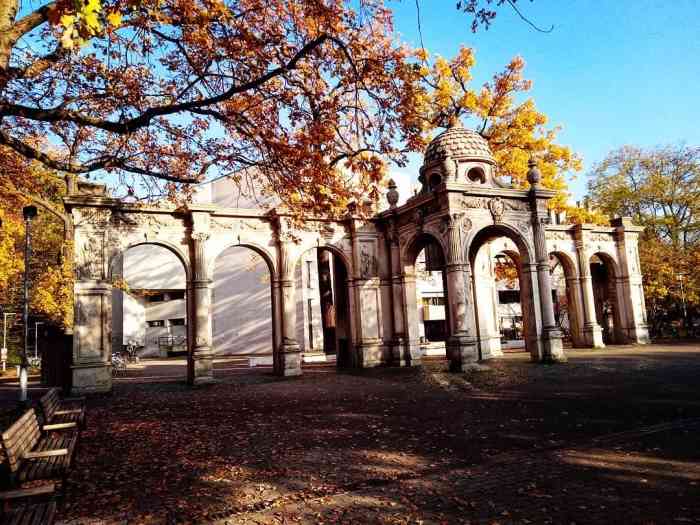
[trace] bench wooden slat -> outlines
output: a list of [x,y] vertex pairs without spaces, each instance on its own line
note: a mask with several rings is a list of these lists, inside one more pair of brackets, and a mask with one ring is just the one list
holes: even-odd
[[76,423],[85,429],[85,413],[84,398],[73,398],[61,400],[57,388],[51,388],[45,395],[41,397],[40,402],[45,418],[45,423],[50,424]]
[[2,434],[9,437],[2,440],[10,469],[11,483],[16,485],[31,480],[65,478],[70,466],[79,434],[75,429],[71,431],[52,432],[42,435],[34,410],[30,409],[6,432]]

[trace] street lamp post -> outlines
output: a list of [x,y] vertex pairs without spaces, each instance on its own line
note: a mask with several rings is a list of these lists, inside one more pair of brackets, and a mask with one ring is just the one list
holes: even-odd
[[23,207],[23,215],[25,222],[25,257],[24,280],[24,307],[23,311],[24,331],[24,344],[21,358],[20,373],[20,402],[27,402],[27,392],[28,374],[27,370],[28,364],[28,345],[29,323],[29,266],[31,254],[31,221],[37,214],[37,207],[31,205]]
[[2,372],[6,371],[7,352],[8,353],[6,341],[7,329],[7,317],[10,316],[14,317],[17,313],[7,312],[3,312],[3,344],[0,355],[0,359],[2,362]]

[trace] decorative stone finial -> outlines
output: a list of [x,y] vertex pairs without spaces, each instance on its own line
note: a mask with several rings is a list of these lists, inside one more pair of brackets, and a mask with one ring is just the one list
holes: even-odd
[[399,193],[397,190],[397,186],[394,180],[390,179],[388,183],[388,187],[389,191],[387,193],[386,198],[389,203],[391,209],[396,208],[399,197]]
[[529,169],[527,173],[527,179],[532,187],[538,186],[541,180],[541,174],[538,168],[537,169],[537,164],[534,158],[530,157],[528,164]]

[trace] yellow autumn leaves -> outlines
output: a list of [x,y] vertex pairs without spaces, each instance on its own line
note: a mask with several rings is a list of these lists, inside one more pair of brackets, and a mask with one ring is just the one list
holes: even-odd
[[63,48],[70,49],[83,45],[89,38],[98,34],[103,30],[105,24],[115,28],[121,26],[122,16],[118,11],[112,10],[105,12],[100,0],[87,0],[83,2],[79,1],[73,4],[71,9],[63,9],[59,12],[57,7],[52,20],[55,25],[59,27],[61,31],[60,43]]
[[559,127],[548,127],[548,117],[536,108],[534,101],[526,96],[533,84],[522,75],[526,64],[521,57],[514,57],[502,71],[494,75],[490,81],[480,86],[472,86],[472,70],[476,63],[475,50],[463,46],[452,60],[438,56],[429,64],[430,57],[426,50],[421,49],[413,53],[418,62],[410,67],[417,80],[407,102],[411,106],[407,113],[413,127],[423,132],[423,144],[427,143],[435,128],[446,127],[456,119],[465,120],[464,124],[475,129],[487,139],[497,161],[500,175],[509,177],[516,186],[527,187],[526,176],[530,157],[536,158],[543,177],[543,185],[558,192],[550,204],[556,210],[568,209],[566,175],[582,170],[582,160],[569,147],[556,143]]

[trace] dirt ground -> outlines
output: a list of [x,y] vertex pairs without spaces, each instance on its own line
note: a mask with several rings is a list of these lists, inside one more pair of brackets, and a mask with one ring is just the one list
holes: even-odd
[[217,384],[191,389],[176,379],[185,375],[181,362],[144,362],[117,381],[112,395],[95,397],[89,400],[89,419],[59,513],[62,523],[425,523],[700,523],[700,345],[681,344],[568,351],[569,363],[549,366],[529,363],[527,354],[516,353],[488,362],[488,369],[467,375],[447,373],[445,361],[431,360],[421,368],[337,372],[332,366],[314,365],[297,379],[276,379],[267,367],[248,369],[243,361],[229,360],[216,363]]

